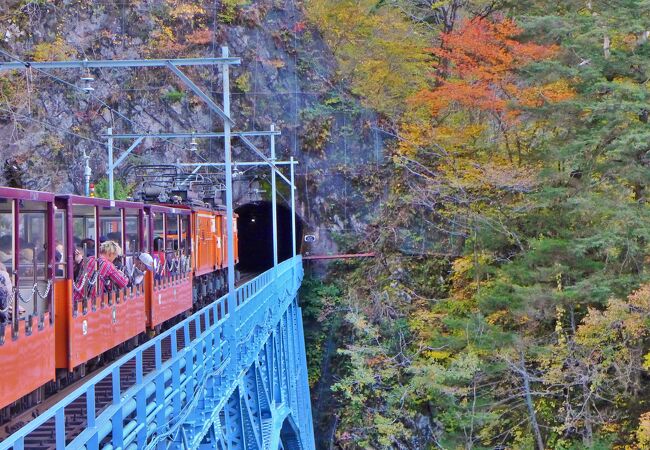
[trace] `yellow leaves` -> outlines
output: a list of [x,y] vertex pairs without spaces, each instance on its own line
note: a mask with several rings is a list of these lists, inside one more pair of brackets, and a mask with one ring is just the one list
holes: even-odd
[[365,104],[393,118],[404,112],[407,106],[405,101],[409,96],[426,87],[429,67],[429,57],[424,49],[427,44],[423,33],[419,32],[417,25],[407,20],[394,8],[377,8],[377,2],[373,0],[309,0],[306,5],[308,19],[320,29],[326,41],[334,52],[342,77],[350,82],[353,92],[361,96]]
[[452,355],[451,352],[435,350],[428,350],[423,353],[426,358],[434,360],[442,361],[447,359]]
[[509,312],[506,310],[500,310],[491,314],[486,317],[486,322],[492,325],[503,324],[507,322],[509,318]]
[[520,92],[518,96],[520,104],[525,107],[539,107],[546,103],[552,104],[572,99],[575,95],[575,91],[570,85],[569,80],[562,79],[540,86],[535,86],[524,89]]
[[639,421],[639,425],[636,431],[636,436],[638,448],[645,450],[650,449],[650,412],[646,412],[641,415]]
[[650,353],[644,355],[642,366],[645,370],[650,371]]
[[418,313],[412,316],[409,321],[409,327],[422,343],[428,341],[433,337],[439,333],[443,327],[442,320],[445,316],[444,314],[436,313],[425,310],[420,310]]
[[413,122],[408,122],[401,125],[400,134],[402,138],[399,142],[398,149],[399,154],[409,157],[415,156],[420,148],[427,148],[434,140],[432,128],[426,124]]
[[205,9],[194,3],[172,2],[173,6],[170,12],[170,16],[175,19],[192,20],[195,16],[205,14]]
[[158,57],[177,57],[185,47],[184,45],[179,43],[172,28],[169,26],[165,25],[160,21],[158,21],[158,27],[151,34],[150,40],[148,48],[151,56]]
[[607,343],[620,341],[630,344],[638,341],[648,335],[648,329],[645,318],[650,312],[650,285],[645,285],[629,296],[627,300],[612,299],[608,302],[606,310],[602,311],[590,308],[576,334],[576,341],[582,344],[596,346]]
[[64,41],[62,37],[58,36],[52,43],[44,42],[35,46],[32,53],[32,57],[34,61],[46,61],[51,60],[58,61],[71,59],[72,56],[76,54],[75,49]]

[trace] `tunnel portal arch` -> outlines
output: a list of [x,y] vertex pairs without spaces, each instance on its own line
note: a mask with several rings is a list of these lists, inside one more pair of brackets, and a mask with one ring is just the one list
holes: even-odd
[[[244,272],[263,271],[273,266],[272,217],[272,203],[268,201],[256,201],[239,206],[235,211],[238,215],[239,255],[240,259],[238,269]],[[291,209],[287,206],[278,202],[277,207],[278,231],[278,262],[285,260],[292,256],[291,219]],[[296,253],[300,254],[304,225],[303,220],[296,213]]]

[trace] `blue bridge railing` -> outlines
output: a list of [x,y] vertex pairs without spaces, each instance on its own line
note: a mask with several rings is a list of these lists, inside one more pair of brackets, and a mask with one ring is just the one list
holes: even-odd
[[228,295],[211,304],[120,358],[25,426],[0,443],[0,449],[63,448],[112,450],[120,449],[205,448],[240,449],[314,449],[314,443],[301,315],[297,300],[297,292],[303,276],[301,256],[297,256],[281,263],[238,288],[235,294],[236,307],[228,311]]

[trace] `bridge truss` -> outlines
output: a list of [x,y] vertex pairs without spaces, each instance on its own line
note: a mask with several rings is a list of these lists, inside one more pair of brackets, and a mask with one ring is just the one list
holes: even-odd
[[[122,357],[0,444],[0,450],[13,449],[47,448],[51,437],[51,447],[59,449],[184,449],[189,448],[231,450],[248,449],[271,450],[281,449],[314,450],[314,443],[301,312],[297,302],[297,294],[303,274],[301,257],[296,255],[236,289],[236,310],[228,311],[226,295]],[[72,409],[85,415],[81,432],[77,433],[65,426]],[[110,397],[104,406],[97,403],[100,393],[107,388]]]

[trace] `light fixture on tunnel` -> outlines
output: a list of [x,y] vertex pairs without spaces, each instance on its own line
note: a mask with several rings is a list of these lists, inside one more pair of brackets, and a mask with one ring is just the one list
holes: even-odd
[[239,169],[235,163],[232,168],[232,177],[233,179],[236,178],[242,174],[242,173]]

